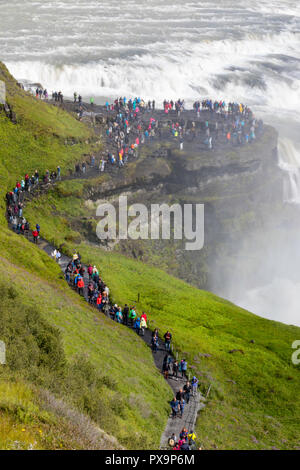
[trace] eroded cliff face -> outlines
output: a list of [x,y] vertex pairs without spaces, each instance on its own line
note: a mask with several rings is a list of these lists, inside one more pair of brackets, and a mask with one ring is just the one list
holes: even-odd
[[[171,273],[201,288],[212,289],[214,277],[214,289],[218,289],[216,278],[221,281],[230,271],[237,247],[245,236],[254,231],[265,229],[266,214],[274,213],[282,207],[282,185],[283,175],[277,165],[277,132],[271,127],[265,125],[263,134],[256,142],[246,146],[230,147],[225,144],[213,151],[205,151],[194,148],[192,144],[185,145],[184,151],[177,150],[173,144],[158,143],[149,147],[145,147],[138,159],[121,172],[112,172],[101,186],[90,188],[86,196],[93,211],[99,202],[105,200],[118,204],[118,196],[127,194],[128,204],[142,203],[148,206],[155,203],[182,204],[205,204],[205,239],[204,248],[199,251],[185,251],[185,241],[163,240],[128,240],[108,244],[109,249],[113,249],[161,267]],[[89,235],[90,240],[98,243],[94,230],[90,230]]]

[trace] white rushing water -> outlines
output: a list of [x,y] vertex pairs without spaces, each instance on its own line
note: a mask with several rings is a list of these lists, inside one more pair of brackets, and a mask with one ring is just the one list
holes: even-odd
[[[242,0],[238,3],[232,0],[204,1],[182,0],[102,0],[60,0],[54,1],[22,0],[0,1],[0,59],[4,61],[15,77],[43,84],[49,92],[62,90],[65,96],[72,96],[74,91],[83,95],[84,99],[123,96],[140,96],[160,102],[165,98],[172,99],[184,98],[188,102],[203,96],[244,102],[252,106],[258,115],[278,129],[280,134],[279,153],[279,167],[288,175],[283,195],[289,204],[300,204],[300,12],[300,2],[296,0]],[[270,283],[238,294],[229,289],[231,299],[261,315],[290,323],[299,324],[300,291],[296,273],[298,266],[291,266],[292,280],[287,276],[270,279]],[[300,242],[294,246],[295,253],[300,251]]]

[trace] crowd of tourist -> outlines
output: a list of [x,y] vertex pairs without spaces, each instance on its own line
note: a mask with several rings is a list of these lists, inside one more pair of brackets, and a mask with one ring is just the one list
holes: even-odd
[[[107,101],[104,107],[106,115],[105,129],[107,150],[106,158],[101,160],[99,168],[103,172],[106,165],[123,167],[131,157],[137,157],[139,148],[142,144],[148,144],[154,139],[173,140],[180,150],[184,150],[185,142],[199,144],[210,150],[223,145],[241,146],[246,145],[256,140],[257,134],[261,134],[263,130],[263,122],[255,118],[250,108],[244,104],[231,102],[227,104],[224,100],[214,101],[208,99],[201,101],[196,101],[193,105],[193,110],[186,110],[184,100],[164,100],[162,112],[156,109],[155,100],[147,102],[140,98],[129,99],[125,97],[117,99],[111,104]],[[81,105],[78,118],[82,119],[83,109]]]
[[[188,137],[191,141],[204,133],[207,148],[213,149],[213,141],[225,137],[226,142],[241,145],[253,141],[256,137],[256,132],[262,132],[262,121],[257,121],[249,108],[241,104],[207,100],[195,102],[193,108],[193,118],[188,121],[179,118],[185,111],[184,101],[180,100],[176,102],[165,100],[163,104],[163,115],[174,116],[169,123],[169,136],[179,140],[181,150],[184,142]],[[119,98],[113,104],[105,103],[106,114],[105,130],[107,147],[107,159],[100,160],[99,169],[104,172],[106,164],[124,166],[130,157],[137,157],[139,146],[157,137],[161,138],[161,128],[154,100],[147,103],[139,98],[131,99]],[[134,305],[122,307],[111,302],[109,289],[103,280],[96,265],[83,266],[80,253],[76,252],[65,268],[66,281],[93,306],[113,320],[134,329],[138,335],[144,336],[148,326],[147,313],[139,314]],[[38,169],[31,176],[27,173],[22,179],[17,181],[14,189],[6,194],[7,216],[13,231],[28,237],[31,231],[33,243],[38,243],[41,227],[37,223],[32,230],[23,213],[24,205],[24,196],[42,183],[47,184],[61,179],[61,170],[59,165],[54,172],[47,170],[41,178]],[[170,402],[172,419],[180,419],[184,417],[185,407],[189,405],[191,398],[197,397],[198,379],[194,376],[190,382],[187,373],[188,364],[184,357],[180,362],[171,353],[172,334],[168,330],[163,337],[165,355],[162,362],[162,372],[166,380],[170,379],[184,383]],[[169,440],[170,447],[175,450],[191,450],[195,448],[195,433],[183,428],[178,438],[173,434]],[[159,333],[156,328],[151,334],[151,346],[154,354],[161,350]],[[48,99],[48,91],[36,88],[36,96],[40,99]],[[75,166],[76,173],[86,173],[87,162]],[[59,264],[63,255],[56,249],[50,254]],[[63,94],[54,92],[52,96],[53,100],[63,102]],[[74,103],[82,104],[82,97],[74,92]],[[92,169],[96,164],[96,157],[92,155],[89,164]],[[204,120],[198,124],[202,114]],[[93,100],[89,103],[93,106]]]
[[[37,187],[41,182],[47,185],[47,184],[61,179],[61,170],[59,165],[56,170],[51,172],[48,169],[41,178],[38,170],[37,169],[31,177],[27,172],[22,180],[17,180],[14,189],[6,193],[6,197],[7,217],[10,224],[11,224],[12,230],[18,234],[22,234],[28,237],[30,230],[30,225],[23,214],[23,210],[24,204],[23,204],[25,192],[30,193],[32,189]],[[37,245],[40,234],[40,227],[37,223],[35,227],[31,232],[33,237],[33,240]]]

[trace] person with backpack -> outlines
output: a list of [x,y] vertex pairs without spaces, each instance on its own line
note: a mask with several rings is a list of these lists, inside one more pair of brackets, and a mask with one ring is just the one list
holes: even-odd
[[168,359],[168,354],[166,354],[163,361],[162,370],[163,374],[165,379],[168,379],[169,369],[170,371],[170,365]]
[[116,320],[118,323],[122,323],[123,317],[122,313],[121,308],[118,308],[118,311],[117,311],[115,316]]
[[36,229],[32,231],[33,240],[34,244],[38,244],[38,240],[39,234],[37,230]]
[[56,261],[59,265],[61,259],[61,255],[62,256],[59,250],[57,250],[56,253]]
[[106,301],[103,303],[103,307],[102,309],[105,315],[108,316],[109,316],[109,311],[110,309],[108,301]]
[[88,274],[89,276],[89,280],[91,280],[93,271],[93,268],[91,264],[90,263],[87,269]]
[[133,327],[135,320],[137,316],[136,312],[134,307],[133,306],[130,310],[129,314],[129,318],[130,326]]
[[176,443],[177,439],[175,434],[173,433],[169,439],[168,441],[168,445],[173,449]]
[[198,379],[194,376],[192,379],[191,386],[192,384],[192,393],[194,397],[197,393],[198,385],[199,382]]
[[184,400],[184,393],[182,389],[181,389],[177,392],[176,397],[176,398],[178,401],[179,403],[183,398]]
[[125,304],[125,306],[122,313],[123,313],[123,324],[127,326],[128,324],[128,322],[129,308],[127,304]]
[[145,330],[147,327],[147,323],[144,316],[142,314],[140,321],[140,323],[141,333],[143,337],[145,334]]
[[192,441],[194,441],[195,442],[197,437],[196,436],[194,432],[192,431],[194,430],[191,430],[188,435],[187,437],[189,442]]
[[83,277],[79,275],[78,274],[77,283],[78,293],[79,295],[83,295],[84,291],[84,286],[85,288]]
[[102,305],[102,296],[100,292],[99,292],[96,299],[96,305],[99,311],[100,309],[101,311]]
[[155,354],[158,350],[159,345],[158,341],[158,337],[157,335],[153,335],[152,338],[152,349],[154,353],[155,351]]
[[70,282],[70,278],[72,271],[72,265],[73,264],[69,263],[66,268],[65,271],[65,278],[68,283]]
[[138,335],[140,335],[141,325],[141,321],[140,317],[137,317],[134,324],[134,327]]
[[165,347],[166,351],[170,351],[170,345],[172,338],[172,334],[168,331],[167,331],[164,336],[165,342]]
[[188,451],[191,450],[189,445],[188,441],[185,441],[182,445],[180,449],[180,450],[184,451]]
[[180,365],[181,374],[182,378],[186,377],[187,367],[187,363],[185,359],[182,359]]
[[192,390],[192,387],[189,381],[187,381],[187,382],[184,386],[183,388],[185,400],[187,404],[189,403],[191,390]]
[[179,437],[181,438],[179,439],[186,440],[188,437],[188,432],[186,428],[184,427],[180,433]]
[[173,377],[177,379],[175,380],[178,380],[178,375],[179,365],[177,360],[173,362]]
[[173,398],[170,403],[171,408],[172,412],[172,417],[173,419],[177,417],[177,414],[179,410],[179,404],[177,399],[175,398],[177,397],[173,397]]

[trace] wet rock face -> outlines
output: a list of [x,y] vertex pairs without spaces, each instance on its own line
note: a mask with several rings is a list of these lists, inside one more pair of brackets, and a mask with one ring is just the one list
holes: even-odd
[[156,240],[120,241],[113,249],[150,263],[155,264],[199,287],[209,289],[211,285],[211,272],[218,270],[225,273],[230,267],[230,260],[234,253],[237,245],[245,234],[259,228],[265,212],[272,211],[282,200],[282,174],[277,165],[277,133],[272,127],[265,126],[263,135],[255,143],[245,146],[231,147],[221,146],[212,152],[205,150],[200,151],[188,144],[183,152],[168,143],[158,143],[148,148],[146,146],[138,159],[127,167],[124,171],[116,172],[98,188],[90,188],[86,198],[93,200],[102,199],[116,201],[119,195],[126,194],[128,198],[128,203],[142,203],[146,205],[167,203],[192,204],[205,204],[205,244],[203,249],[198,252],[185,251],[183,242]]

